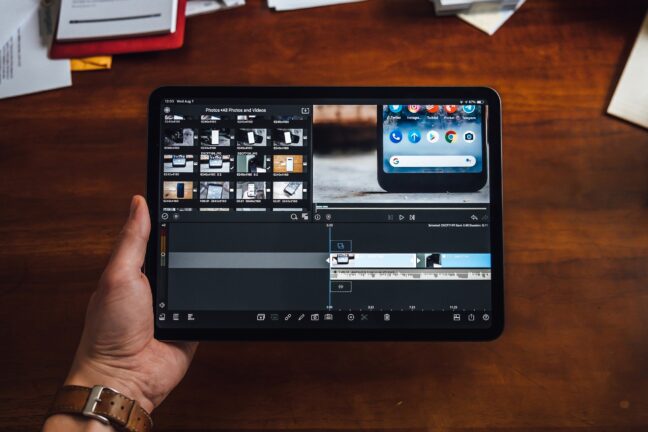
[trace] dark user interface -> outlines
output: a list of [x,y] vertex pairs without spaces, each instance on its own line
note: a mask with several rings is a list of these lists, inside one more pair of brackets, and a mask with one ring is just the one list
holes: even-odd
[[[339,102],[322,104],[258,103],[235,103],[214,99],[166,99],[160,108],[159,209],[157,228],[159,239],[156,318],[158,326],[173,328],[487,328],[491,321],[491,258],[488,181],[476,191],[460,192],[388,191],[380,187],[379,176],[387,173],[397,179],[400,174],[435,173],[442,182],[444,176],[487,170],[485,135],[487,107],[482,100],[377,101],[365,104]],[[387,105],[396,102],[413,103],[409,105]]]

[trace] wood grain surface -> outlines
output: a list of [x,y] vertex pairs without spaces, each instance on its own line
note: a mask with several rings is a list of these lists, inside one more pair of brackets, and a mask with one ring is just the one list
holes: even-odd
[[178,51],[116,57],[112,71],[74,74],[74,87],[0,102],[0,339],[0,431],[38,430],[50,400],[66,374],[83,325],[84,309],[127,212],[131,195],[145,192],[147,94],[157,86],[168,84],[267,85],[488,85],[498,90],[503,100],[507,328],[499,341],[484,343],[203,343],[188,376],[153,415],[159,431],[247,430],[558,431],[648,431],[648,132],[604,113],[646,10],[646,1],[530,0],[491,38],[453,17],[437,18],[426,0],[370,0],[363,3],[284,13],[272,13],[262,0],[248,0],[247,7],[189,19],[185,47]]

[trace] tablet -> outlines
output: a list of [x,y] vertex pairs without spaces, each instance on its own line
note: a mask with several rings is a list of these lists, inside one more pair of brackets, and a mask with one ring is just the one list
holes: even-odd
[[[145,267],[154,295],[155,337],[164,340],[249,339],[292,340],[491,340],[502,334],[504,319],[500,98],[493,89],[477,87],[166,87],[155,90],[149,99],[148,196],[152,226]],[[182,159],[188,166],[183,171],[164,170],[164,161]],[[209,161],[207,166],[189,161]]]

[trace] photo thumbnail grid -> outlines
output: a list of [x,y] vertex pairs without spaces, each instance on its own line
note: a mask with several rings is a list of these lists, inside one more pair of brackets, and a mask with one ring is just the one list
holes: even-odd
[[308,164],[308,153],[309,123],[305,117],[293,116],[286,117],[247,115],[218,116],[214,115],[201,115],[200,120],[184,116],[163,116],[161,141],[163,165],[162,200],[168,205],[179,204],[186,210],[211,211],[218,210],[229,211],[306,209],[308,205],[310,176]]

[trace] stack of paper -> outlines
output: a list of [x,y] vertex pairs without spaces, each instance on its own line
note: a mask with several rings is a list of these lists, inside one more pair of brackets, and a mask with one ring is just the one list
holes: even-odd
[[518,2],[518,0],[430,0],[434,5],[436,15],[444,15],[455,14],[463,12],[468,12],[475,6],[480,4],[489,3],[505,9],[514,9]]
[[39,25],[39,0],[0,0],[0,48],[0,99],[15,96],[63,87],[71,86],[70,60],[50,60],[47,55],[48,49],[46,42],[42,40]]
[[228,9],[245,5],[245,0],[188,0],[186,8],[186,16],[189,17],[196,15],[214,12],[226,9]]
[[268,0],[268,6],[278,11],[284,11],[307,8],[326,6],[337,4],[359,2],[365,0]]
[[518,2],[518,0],[430,0],[434,5],[434,12],[438,15],[451,15],[463,12],[468,12],[472,8],[480,4],[490,4],[495,5],[503,9],[514,9]]

